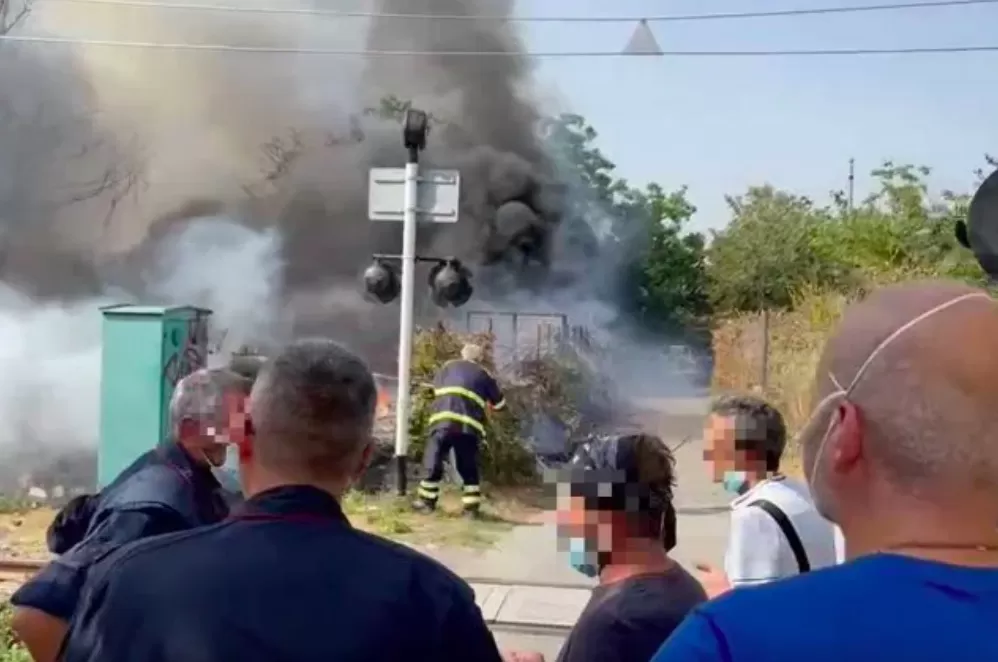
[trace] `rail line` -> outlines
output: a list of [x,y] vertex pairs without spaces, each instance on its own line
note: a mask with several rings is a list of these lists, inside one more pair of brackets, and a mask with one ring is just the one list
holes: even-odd
[[0,558],[0,576],[8,577],[13,576],[26,579],[33,575],[42,569],[48,562],[47,560],[37,559],[26,559]]

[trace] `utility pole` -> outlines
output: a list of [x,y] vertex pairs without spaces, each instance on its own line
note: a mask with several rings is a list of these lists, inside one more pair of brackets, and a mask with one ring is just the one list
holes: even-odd
[[414,282],[416,255],[417,201],[419,178],[419,153],[426,145],[426,116],[411,111],[407,114],[403,140],[409,155],[405,167],[403,236],[401,262],[401,287],[400,332],[398,360],[398,385],[396,407],[395,448],[398,488],[400,495],[406,495],[407,471],[408,429],[411,406],[410,379],[411,371],[412,338],[414,331]]
[[849,162],[848,185],[848,212],[850,219],[853,215],[854,207],[855,170],[855,159],[850,157]]
[[[408,157],[404,168],[372,168],[369,173],[369,219],[375,221],[402,222],[402,255],[374,255],[375,263],[365,271],[364,280],[368,293],[381,303],[387,304],[400,295],[400,305],[395,440],[395,452],[398,493],[405,496],[407,489],[407,460],[409,441],[409,420],[411,412],[411,363],[414,331],[415,273],[416,262],[430,262],[436,265],[431,272],[431,289],[440,305],[460,306],[471,296],[471,288],[467,280],[467,271],[457,259],[421,257],[416,254],[417,225],[420,220],[442,223],[454,223],[458,221],[460,176],[458,171],[431,170],[420,171],[420,152],[425,148],[428,130],[428,115],[424,112],[410,108],[406,113],[403,129],[403,141]],[[400,262],[401,278],[396,272],[391,262]]]

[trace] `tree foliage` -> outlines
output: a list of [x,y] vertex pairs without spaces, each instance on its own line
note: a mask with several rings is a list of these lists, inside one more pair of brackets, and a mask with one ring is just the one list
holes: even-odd
[[548,149],[573,190],[569,212],[560,231],[569,234],[569,241],[599,249],[601,259],[611,261],[619,278],[614,296],[624,303],[624,310],[646,329],[674,334],[702,324],[709,311],[706,283],[706,267],[703,235],[688,232],[688,223],[696,211],[683,187],[670,192],[655,182],[639,189],[616,174],[616,165],[595,145],[599,134],[581,115],[564,114],[543,122],[542,131]]
[[729,225],[715,234],[708,253],[710,297],[717,310],[723,313],[792,307],[800,291],[816,289],[854,295],[876,285],[905,279],[930,277],[953,278],[983,285],[984,275],[971,253],[959,245],[954,234],[955,223],[966,217],[970,196],[947,191],[934,198],[928,189],[929,168],[887,161],[869,174],[875,184],[873,192],[852,209],[843,191],[832,192],[830,205],[820,207],[808,199],[767,186],[752,188],[744,195],[728,199],[733,214]]

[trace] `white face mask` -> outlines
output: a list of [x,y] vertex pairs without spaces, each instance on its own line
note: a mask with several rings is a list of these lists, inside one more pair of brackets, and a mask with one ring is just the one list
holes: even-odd
[[[993,299],[985,293],[970,293],[955,298],[941,304],[917,316],[897,329],[880,343],[867,357],[848,386],[844,387],[833,373],[827,375],[836,389],[818,403],[808,421],[802,429],[799,439],[803,439],[814,432],[811,428],[838,405],[848,399],[859,383],[876,357],[888,347],[892,342],[922,321],[963,301],[978,298],[982,298],[994,303]],[[805,462],[806,475],[817,510],[827,519],[836,522],[834,510],[834,498],[827,490],[827,483],[821,479],[820,471],[826,444],[831,435],[836,421],[832,417],[817,447],[809,470]]]

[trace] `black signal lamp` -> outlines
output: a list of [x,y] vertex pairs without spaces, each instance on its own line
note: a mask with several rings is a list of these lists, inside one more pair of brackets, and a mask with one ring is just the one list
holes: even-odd
[[401,288],[399,276],[394,266],[380,259],[376,259],[373,264],[366,269],[363,276],[365,290],[370,297],[383,304],[391,303],[399,296]]

